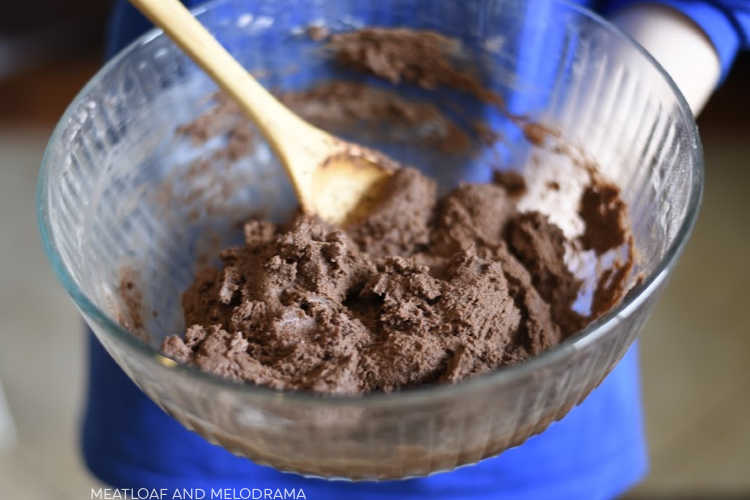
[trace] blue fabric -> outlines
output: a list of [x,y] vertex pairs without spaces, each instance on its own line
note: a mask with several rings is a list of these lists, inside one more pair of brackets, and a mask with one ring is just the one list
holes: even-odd
[[[633,346],[605,381],[563,419],[518,447],[476,465],[426,478],[380,483],[348,483],[309,479],[282,473],[237,457],[184,428],[161,410],[136,387],[107,354],[93,335],[89,333],[89,373],[87,402],[83,424],[82,447],[85,461],[92,472],[106,483],[123,488],[302,488],[307,498],[325,499],[418,498],[506,499],[603,499],[616,497],[644,476],[647,466],[639,389],[637,346]],[[749,2],[662,0],[682,11],[703,28],[717,48],[725,74],[737,50],[747,46],[750,28]],[[126,2],[122,0],[116,4],[108,50],[110,56],[151,26]],[[545,81],[544,72],[553,66],[535,63],[536,39],[521,47],[529,71],[538,71],[538,81]],[[639,0],[596,1],[595,7],[611,11]],[[509,106],[528,109],[544,103],[516,102],[510,101]]]
[[[722,71],[722,79],[726,76],[739,50],[750,50],[750,0],[579,0],[580,4],[594,8],[601,12],[609,14],[628,6],[643,3],[660,3],[677,9],[695,22],[707,35],[716,49],[720,59]],[[108,53],[113,54],[127,43],[145,31],[152,25],[124,0],[120,0],[116,5],[110,30]],[[183,2],[190,6],[199,5],[201,1],[190,0]]]

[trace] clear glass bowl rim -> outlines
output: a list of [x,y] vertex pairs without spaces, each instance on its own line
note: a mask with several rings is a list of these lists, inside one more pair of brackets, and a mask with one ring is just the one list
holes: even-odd
[[[559,6],[591,20],[607,31],[629,44],[651,64],[665,80],[678,102],[679,112],[692,140],[693,171],[687,208],[674,239],[655,269],[630,291],[622,301],[600,318],[563,342],[524,362],[452,384],[427,385],[390,393],[373,393],[362,395],[336,395],[280,390],[224,379],[190,366],[178,364],[170,368],[201,383],[208,383],[220,389],[243,392],[254,396],[277,399],[282,397],[308,404],[328,405],[391,406],[429,401],[462,393],[479,391],[487,387],[510,383],[564,359],[574,352],[616,330],[612,326],[628,315],[650,296],[667,275],[680,255],[694,227],[701,204],[704,181],[704,165],[702,145],[692,113],[682,94],[670,76],[651,54],[627,34],[602,17],[586,8],[569,0],[549,0]],[[167,368],[157,360],[163,357],[158,350],[142,341],[121,326],[98,307],[80,290],[64,264],[53,239],[47,205],[48,167],[51,160],[51,146],[60,140],[67,123],[90,90],[95,87],[104,75],[126,58],[137,48],[165,35],[161,29],[154,28],[139,37],[102,66],[70,103],[58,122],[45,149],[38,178],[36,193],[37,220],[44,249],[59,280],[81,310],[119,340],[148,358],[161,368]],[[192,10],[193,14],[197,15],[233,0],[212,0]]]

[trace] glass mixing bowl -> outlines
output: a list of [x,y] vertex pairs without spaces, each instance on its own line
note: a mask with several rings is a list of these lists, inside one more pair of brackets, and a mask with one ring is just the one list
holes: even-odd
[[[337,397],[278,391],[230,382],[172,362],[158,353],[162,337],[185,330],[178,297],[192,280],[196,259],[209,247],[217,249],[239,241],[238,219],[259,210],[277,219],[294,210],[295,200],[285,174],[261,140],[252,155],[208,170],[207,175],[188,175],[191,162],[223,147],[223,136],[199,146],[175,135],[175,128],[206,111],[214,85],[159,31],[148,32],[107,64],[71,103],[52,135],[43,161],[38,188],[38,215],[45,247],[56,273],[99,340],[131,379],[167,413],[210,441],[259,463],[307,475],[360,479],[383,479],[425,475],[481,460],[520,443],[562,417],[600,383],[634,341],[687,240],[697,214],[703,182],[701,147],[692,115],[672,81],[648,54],[608,23],[575,5],[550,0],[383,1],[221,0],[198,10],[197,15],[231,52],[270,88],[298,90],[328,77],[365,78],[333,67],[325,51],[303,34],[311,22],[338,31],[369,24],[433,29],[460,39],[487,85],[505,97],[510,109],[561,130],[565,141],[579,145],[621,189],[629,210],[638,258],[630,292],[620,304],[576,335],[532,360],[452,385],[434,386],[363,397]],[[545,171],[562,172],[563,181],[576,176],[565,156],[530,144],[499,114],[466,101],[464,112],[478,113],[504,135],[504,141],[463,159],[367,140],[438,178],[444,190],[462,179],[488,179],[492,166],[489,156],[522,169],[532,178]],[[142,301],[142,336],[131,335],[117,320],[127,309],[120,295],[123,272],[140,281],[137,301]],[[406,89],[439,104],[447,95]],[[548,210],[564,226],[563,209]]]

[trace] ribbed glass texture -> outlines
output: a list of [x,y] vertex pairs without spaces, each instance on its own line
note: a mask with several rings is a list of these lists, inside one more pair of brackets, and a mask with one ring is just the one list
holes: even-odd
[[[571,339],[531,361],[461,383],[358,398],[287,393],[228,382],[171,362],[157,353],[161,338],[183,330],[179,295],[192,280],[196,259],[204,252],[238,241],[237,221],[259,210],[279,219],[295,208],[293,193],[282,170],[262,141],[251,155],[229,165],[219,162],[206,173],[189,172],[192,162],[224,146],[222,137],[197,147],[173,131],[207,110],[214,85],[162,35],[152,31],[104,67],[70,105],[50,140],[41,171],[38,194],[39,221],[46,250],[60,278],[102,344],[128,375],[164,410],[211,441],[263,464],[308,475],[357,479],[378,479],[420,476],[478,461],[518,444],[560,418],[600,383],[635,339],[689,235],[699,206],[703,179],[701,147],[689,109],[666,75],[639,47],[609,25],[577,7],[551,0],[378,1],[222,0],[200,10],[200,18],[240,60],[270,88],[294,90],[331,77],[359,78],[332,68],[320,47],[300,33],[311,22],[339,30],[370,24],[436,29],[462,40],[466,54],[480,67],[483,81],[506,98],[509,108],[560,130],[565,143],[579,146],[622,190],[629,209],[638,256],[637,272],[643,276],[622,304]],[[530,146],[499,113],[467,103],[465,112],[478,114],[502,133],[504,141],[468,159],[445,158],[419,149],[372,143],[438,177],[445,190],[461,179],[488,179],[492,157],[524,169],[532,183],[549,171],[575,192],[576,169],[564,155]],[[125,268],[135,269],[142,288],[147,343],[120,328],[116,317],[124,310],[118,291],[119,279]],[[572,234],[577,230],[574,204],[561,202],[546,211]],[[447,94],[411,91],[443,104]],[[570,263],[582,273],[588,264]]]

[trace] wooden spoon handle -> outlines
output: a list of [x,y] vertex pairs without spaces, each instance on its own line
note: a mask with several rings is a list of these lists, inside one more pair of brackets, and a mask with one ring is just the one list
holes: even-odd
[[229,94],[234,97],[261,131],[286,168],[303,206],[308,205],[307,192],[311,171],[303,166],[297,167],[300,158],[321,155],[330,136],[298,117],[259,84],[178,0],[130,0],[136,7],[162,29]]

